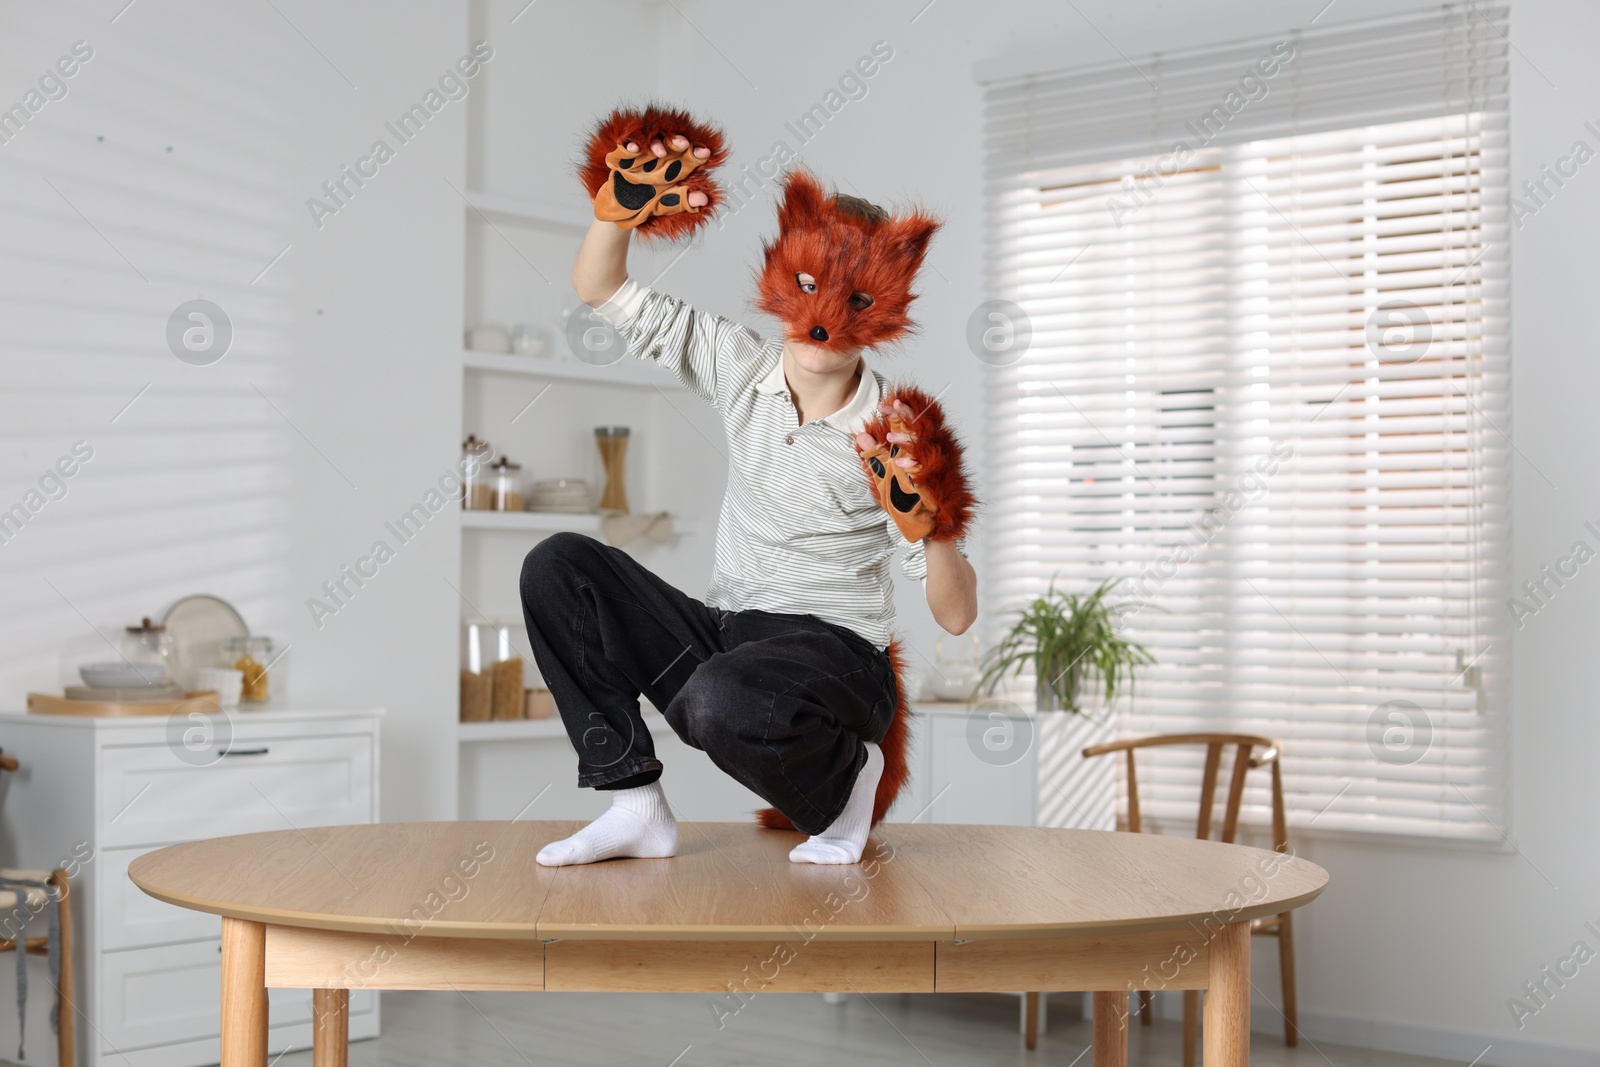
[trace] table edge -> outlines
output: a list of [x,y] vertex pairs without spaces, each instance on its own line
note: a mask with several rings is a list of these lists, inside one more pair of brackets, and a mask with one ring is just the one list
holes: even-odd
[[434,921],[405,926],[401,920],[364,919],[233,904],[152,889],[130,875],[135,885],[152,898],[189,910],[268,925],[384,936],[501,940],[660,941],[787,941],[795,938],[835,942],[929,942],[1088,939],[1166,929],[1192,929],[1209,921],[1247,922],[1297,909],[1319,897],[1327,882],[1295,897],[1229,912],[1223,920],[1216,911],[1105,922],[998,925],[877,926],[833,925],[809,932],[793,926],[598,926],[568,923],[503,923]]

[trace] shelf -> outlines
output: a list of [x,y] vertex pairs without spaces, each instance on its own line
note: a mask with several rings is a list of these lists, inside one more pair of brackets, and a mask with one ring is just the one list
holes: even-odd
[[[535,512],[531,511],[507,512],[480,510],[463,510],[461,516],[462,529],[513,531],[552,532],[567,530],[598,535],[601,531],[600,515],[592,513]],[[673,516],[674,536],[698,532],[698,526],[695,522]]]
[[573,360],[480,352],[468,350],[461,353],[464,370],[548,378],[558,380],[640,388],[683,391],[683,385],[667,371],[628,356],[612,364],[601,366],[592,365]]
[[470,214],[475,216],[480,212],[484,215],[522,225],[546,226],[577,232],[587,231],[594,218],[591,211],[538,201],[478,192],[467,192],[466,197]]
[[558,716],[545,719],[532,719],[458,723],[458,740],[462,742],[486,742],[521,739],[566,738],[567,734],[562,720]]
[[461,520],[462,529],[531,531],[550,532],[566,530],[598,534],[601,529],[599,515],[591,513],[575,513],[512,511],[463,510]]
[[[559,717],[553,716],[547,719],[535,719],[458,723],[458,742],[463,743],[480,743],[516,740],[568,739],[564,724]],[[652,734],[671,733],[671,726],[658,714],[646,712],[645,723]]]

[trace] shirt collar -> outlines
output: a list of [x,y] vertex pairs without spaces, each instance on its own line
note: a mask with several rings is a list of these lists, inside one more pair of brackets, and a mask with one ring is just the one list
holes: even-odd
[[786,390],[787,384],[783,369],[782,349],[781,344],[774,347],[776,358],[772,367],[769,371],[755,386],[758,391],[768,393],[778,393]]
[[[875,412],[881,398],[881,390],[877,376],[863,358],[861,377],[855,395],[842,408],[818,420],[850,433],[858,431]],[[777,357],[772,368],[755,386],[757,391],[772,394],[786,392],[788,387],[783,368],[782,349],[780,344],[777,348]]]

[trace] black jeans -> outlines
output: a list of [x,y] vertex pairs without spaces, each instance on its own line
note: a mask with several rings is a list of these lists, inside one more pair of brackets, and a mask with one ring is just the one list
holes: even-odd
[[637,698],[646,696],[680,737],[785,815],[804,833],[818,834],[840,815],[866,757],[862,741],[881,742],[896,707],[896,683],[889,657],[856,632],[809,615],[721,610],[677,591],[624,552],[581,534],[564,532],[545,537],[526,557],[521,576],[521,600],[534,657],[578,755],[578,785],[602,789],[648,784],[662,771]]

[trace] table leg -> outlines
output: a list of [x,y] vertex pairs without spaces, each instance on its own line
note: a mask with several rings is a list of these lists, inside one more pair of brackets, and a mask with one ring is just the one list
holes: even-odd
[[1201,995],[1199,990],[1185,990],[1183,994],[1183,1067],[1196,1067],[1197,1039],[1199,1024],[1199,1007]]
[[313,991],[313,1067],[347,1067],[348,1041],[348,1013],[349,993],[348,989],[332,989],[318,988]]
[[1127,1059],[1128,1018],[1128,997],[1125,991],[1098,991],[1093,994],[1093,1031],[1094,1067],[1126,1067]]
[[1024,1041],[1026,1049],[1036,1049],[1039,1030],[1040,998],[1042,994],[1035,992],[1028,992],[1023,995],[1023,1021]]
[[1210,946],[1210,975],[1203,1008],[1203,1062],[1206,1067],[1247,1067],[1249,1060],[1251,986],[1250,981],[1250,923],[1240,922],[1223,927]]
[[222,920],[221,954],[222,959],[221,1008],[221,1067],[267,1067],[268,1000],[265,984],[265,924],[225,916]]

